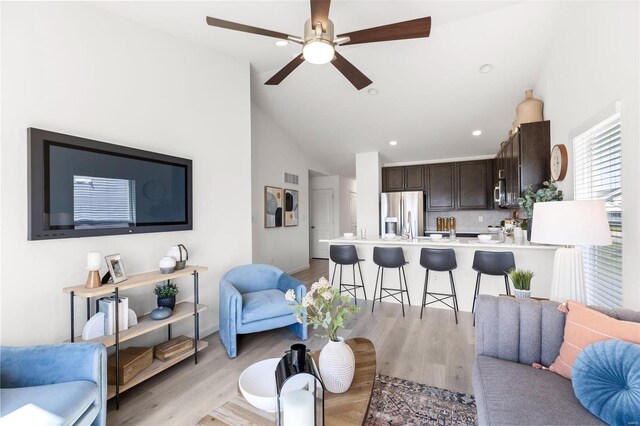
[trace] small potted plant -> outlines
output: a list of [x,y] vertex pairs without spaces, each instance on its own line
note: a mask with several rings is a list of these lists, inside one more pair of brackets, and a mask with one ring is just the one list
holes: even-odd
[[176,296],[179,292],[178,286],[174,283],[170,281],[165,282],[167,283],[157,284],[155,287],[154,292],[157,297],[157,307],[167,307],[173,310],[175,308],[176,300]]
[[298,322],[303,323],[305,312],[307,321],[315,329],[322,327],[325,331],[329,341],[319,353],[320,374],[327,390],[333,393],[342,393],[347,391],[351,384],[355,370],[355,360],[352,349],[344,342],[344,337],[338,336],[338,331],[345,326],[345,322],[349,315],[358,311],[358,307],[350,303],[350,297],[341,295],[338,289],[332,287],[325,277],[313,284],[302,301],[297,301],[294,290],[288,290],[285,297],[291,304],[293,310],[297,317]]
[[529,298],[531,293],[530,287],[531,281],[534,276],[534,272],[529,270],[519,269],[511,269],[508,273],[509,277],[510,277],[515,289],[515,298]]
[[538,202],[559,201],[563,201],[563,192],[557,188],[554,181],[543,181],[543,187],[534,192],[530,184],[523,198],[518,198],[518,206],[523,209],[524,216],[527,218],[526,224],[522,228],[527,230],[527,240],[530,241],[532,229],[534,203]]

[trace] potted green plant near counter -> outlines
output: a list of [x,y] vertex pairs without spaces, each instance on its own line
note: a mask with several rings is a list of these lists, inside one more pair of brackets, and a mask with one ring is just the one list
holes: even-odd
[[527,220],[526,226],[527,234],[527,240],[530,241],[531,237],[533,222],[533,214],[534,204],[538,202],[561,201],[563,200],[563,192],[557,188],[554,181],[543,181],[543,187],[534,192],[530,184],[523,198],[518,198],[518,204],[520,208],[522,208],[524,215]]
[[519,269],[514,268],[507,272],[513,284],[515,291],[515,298],[529,298],[531,293],[530,287],[532,278],[534,277],[534,272],[529,270]]

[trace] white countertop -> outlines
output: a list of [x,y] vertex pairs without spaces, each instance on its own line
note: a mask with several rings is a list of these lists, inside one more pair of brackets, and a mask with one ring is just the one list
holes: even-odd
[[440,247],[463,248],[515,249],[536,250],[556,250],[561,246],[530,243],[525,239],[522,244],[515,244],[511,238],[502,243],[489,243],[481,242],[475,238],[458,237],[453,241],[444,238],[439,241],[433,241],[427,237],[420,237],[409,240],[398,237],[391,239],[377,237],[364,239],[356,238],[346,238],[341,238],[320,240],[320,242],[325,242],[331,244],[368,244],[383,245],[406,246],[417,246]]

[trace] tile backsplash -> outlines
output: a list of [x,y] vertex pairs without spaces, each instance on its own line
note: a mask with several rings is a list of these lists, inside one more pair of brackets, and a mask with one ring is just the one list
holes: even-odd
[[[459,211],[425,212],[426,230],[431,231],[436,230],[436,217],[454,217],[456,220],[456,230],[460,232],[466,231],[470,232],[475,231],[485,231],[488,225],[499,225],[501,221],[506,218],[510,218],[512,214],[512,210],[479,210],[475,211]],[[479,221],[479,216],[482,216],[483,222]]]

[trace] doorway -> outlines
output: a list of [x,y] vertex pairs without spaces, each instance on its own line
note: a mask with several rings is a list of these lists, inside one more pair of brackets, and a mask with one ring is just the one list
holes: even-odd
[[328,243],[322,243],[318,240],[325,239],[330,239],[334,236],[333,225],[333,211],[334,193],[333,189],[312,189],[310,192],[310,224],[311,258],[318,258],[327,259],[329,255]]
[[357,222],[357,194],[354,192],[349,192],[349,200],[350,222],[350,231],[356,236],[358,235]]

